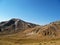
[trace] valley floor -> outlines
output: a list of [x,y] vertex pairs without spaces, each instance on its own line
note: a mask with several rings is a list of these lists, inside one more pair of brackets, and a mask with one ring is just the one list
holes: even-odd
[[5,37],[7,38],[3,37],[0,37],[0,45],[60,45],[60,39],[53,40],[47,41],[42,41],[29,39],[15,39],[9,38]]

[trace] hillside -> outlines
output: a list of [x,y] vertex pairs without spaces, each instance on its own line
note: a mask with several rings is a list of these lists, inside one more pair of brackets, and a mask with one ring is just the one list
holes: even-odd
[[16,19],[14,18],[8,21],[5,21],[0,23],[0,34],[8,34],[9,32],[9,34],[21,31],[22,30],[29,29],[27,28],[32,28],[38,25],[30,23],[24,21],[20,19]]
[[[21,44],[22,45],[22,44],[25,45],[25,43],[27,43],[26,45],[28,45],[29,43],[34,43],[34,45],[35,45],[36,42],[36,45],[39,45],[40,44],[40,41],[42,43],[42,42],[45,43],[45,40],[46,42],[48,41],[49,44],[51,41],[56,42],[57,39],[57,44],[58,44],[58,42],[60,42],[60,21],[52,22],[53,23],[47,24],[47,25],[41,26],[41,25],[33,24],[33,23],[26,22],[20,19],[16,19],[15,18],[8,21],[0,22],[0,43],[1,43],[1,45],[4,45],[5,44],[5,40],[7,45],[11,44],[11,45],[18,45]],[[23,43],[21,44],[21,43]],[[4,44],[3,44],[4,43]],[[55,43],[54,44],[55,44]],[[31,45],[32,45],[32,44]]]

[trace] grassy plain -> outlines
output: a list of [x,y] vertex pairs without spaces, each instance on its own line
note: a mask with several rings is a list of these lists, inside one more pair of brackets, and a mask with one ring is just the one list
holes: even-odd
[[48,41],[42,40],[44,41],[30,39],[22,39],[9,37],[0,37],[0,45],[60,45],[60,39],[55,39]]

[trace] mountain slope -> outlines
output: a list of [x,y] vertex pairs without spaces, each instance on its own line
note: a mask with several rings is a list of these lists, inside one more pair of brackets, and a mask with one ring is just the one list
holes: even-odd
[[0,24],[0,34],[4,34],[9,33],[17,32],[21,30],[26,30],[24,29],[32,28],[38,25],[30,23],[24,21],[20,19],[16,19],[14,18],[8,21],[2,22]]
[[9,20],[10,21],[5,21],[0,23],[0,45],[60,45],[60,21],[53,22],[49,24],[43,26],[31,23],[27,22],[24,21],[20,19],[14,19],[16,18]]
[[[31,24],[33,23],[26,22],[20,19],[14,19],[16,18],[9,20],[10,21],[1,22],[0,25],[0,35],[4,35],[2,34],[6,35],[4,34],[8,35],[7,34],[15,37],[15,36],[19,38],[30,39],[40,39],[44,40],[45,39],[50,39],[48,40],[52,39],[55,39],[60,38],[60,34],[59,36],[60,32],[60,21],[53,22],[47,25],[42,26],[35,24]],[[12,35],[12,33],[13,33],[13,34]],[[22,36],[19,36],[20,35]]]

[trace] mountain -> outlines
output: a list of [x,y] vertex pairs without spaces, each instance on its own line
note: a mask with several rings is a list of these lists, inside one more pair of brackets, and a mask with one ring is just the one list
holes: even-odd
[[[53,22],[49,24],[43,26],[31,23],[23,21],[24,20],[14,18],[8,21],[0,22],[0,35],[10,35],[14,36],[15,38],[15,36],[20,38],[21,39],[36,39],[45,40],[46,39],[47,40],[60,38],[60,21]],[[15,35],[13,35],[13,34],[14,34]]]
[[53,22],[49,24],[42,26],[37,26],[28,30],[25,30],[24,33],[26,34],[26,38],[38,39],[43,40],[43,39],[46,40],[56,39],[60,38],[60,21],[56,21],[58,22]]
[[32,28],[38,25],[30,23],[24,21],[20,19],[16,19],[14,18],[8,21],[5,21],[0,23],[0,34],[6,34],[16,32],[20,32],[18,31],[24,30],[30,28]]
[[0,22],[0,45],[60,45],[60,21],[51,22],[51,23],[44,25],[39,25],[28,22],[24,21],[20,19],[12,18],[14,19],[9,19],[11,20],[7,21]]

